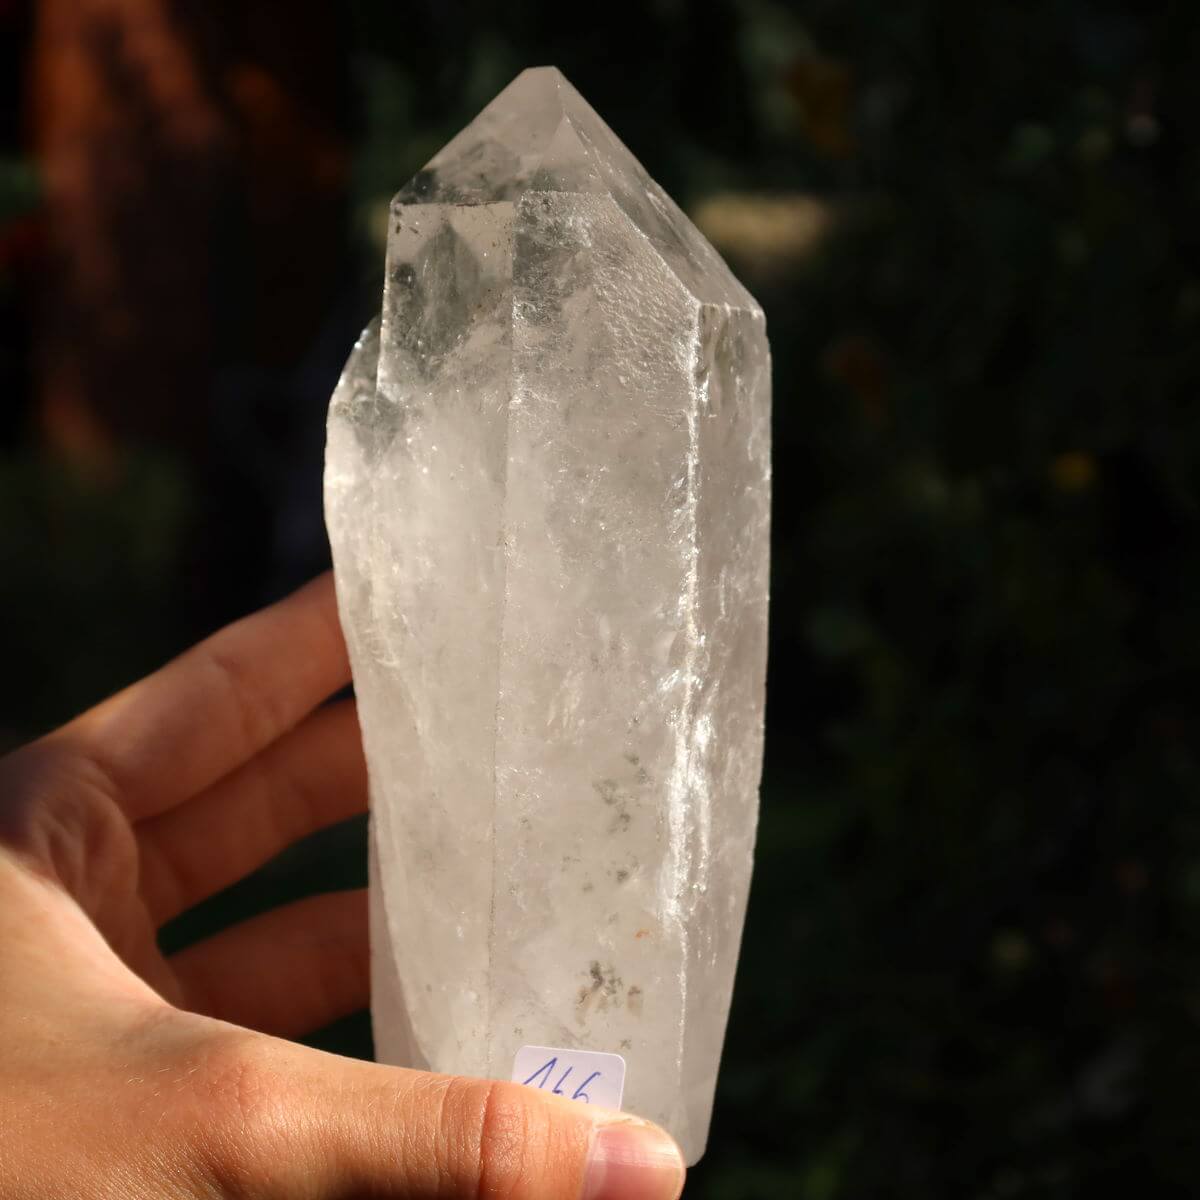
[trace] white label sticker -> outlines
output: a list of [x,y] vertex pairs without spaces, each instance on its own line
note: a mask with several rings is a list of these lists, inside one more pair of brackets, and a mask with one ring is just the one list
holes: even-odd
[[611,1053],[537,1046],[525,1046],[518,1051],[513,1064],[512,1081],[571,1099],[611,1109],[621,1109],[626,1064],[622,1056]]

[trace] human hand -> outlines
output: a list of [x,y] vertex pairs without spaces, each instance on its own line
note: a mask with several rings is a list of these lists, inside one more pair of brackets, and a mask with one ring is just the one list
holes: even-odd
[[319,705],[350,679],[328,575],[272,607],[238,622],[62,728],[0,761],[0,1191],[6,1198],[205,1198],[494,1197],[498,1200],[674,1200],[682,1186],[683,1166],[674,1142],[650,1124],[503,1082],[449,1077],[344,1059],[284,1041],[363,1006],[367,999],[366,914],[362,892],[333,893],[303,900],[249,920],[168,958],[157,949],[157,926],[257,867],[294,840],[363,809],[367,786],[353,704]]

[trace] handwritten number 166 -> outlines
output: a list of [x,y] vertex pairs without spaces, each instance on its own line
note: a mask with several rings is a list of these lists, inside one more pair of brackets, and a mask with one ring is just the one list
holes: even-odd
[[[524,1081],[524,1085],[532,1085],[543,1090],[553,1074],[558,1063],[557,1056],[553,1057]],[[593,1080],[600,1076],[601,1072],[595,1070],[580,1084],[570,1096],[571,1100],[579,1100],[590,1104],[590,1099],[585,1090]],[[575,1068],[568,1066],[553,1086],[552,1093],[556,1095],[567,1095],[562,1086]]]

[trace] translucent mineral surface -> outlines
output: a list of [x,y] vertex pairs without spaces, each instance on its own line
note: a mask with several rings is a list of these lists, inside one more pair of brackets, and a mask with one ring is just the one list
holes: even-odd
[[391,208],[383,314],[358,343],[329,409],[325,505],[371,780],[373,1014],[382,1060],[504,1079],[524,1044],[612,1051],[627,1059],[625,1107],[665,1124],[694,1162],[705,1142],[749,883],[761,760],[768,570],[770,360],[762,311],[696,229],[556,69],[526,70],[398,194]]

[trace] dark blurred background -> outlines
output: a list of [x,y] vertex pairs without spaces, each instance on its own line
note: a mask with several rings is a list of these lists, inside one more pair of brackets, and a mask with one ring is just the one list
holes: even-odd
[[[1200,9],[1160,0],[969,3],[946,0],[613,0],[602,6],[454,2],[0,0],[0,663],[0,745],[41,732],[224,622],[288,590],[327,562],[319,498],[324,406],[342,360],[377,297],[387,198],[524,65],[558,64],[704,230],[766,306],[775,354],[776,503],[768,748],[759,861],[709,1152],[688,1186],[693,1200],[1182,1196],[1200,1195],[1200,460]],[[172,945],[299,892],[363,881],[360,821],[306,844],[166,931]],[[316,1044],[367,1055],[370,1031],[361,1016],[321,1033]]]

